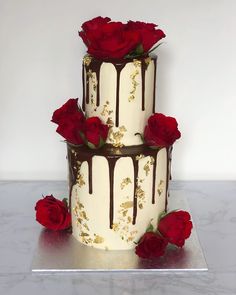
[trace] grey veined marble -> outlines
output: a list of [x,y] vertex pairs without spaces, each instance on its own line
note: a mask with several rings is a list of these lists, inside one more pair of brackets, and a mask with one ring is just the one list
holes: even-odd
[[103,294],[120,294],[124,295],[133,294],[179,294],[183,295],[200,294],[228,294],[232,295],[236,294],[236,255],[235,251],[236,239],[236,181],[222,182],[197,181],[185,182],[172,182],[170,198],[179,198],[183,196],[187,198],[197,232],[208,266],[208,272],[148,273],[87,273],[65,274],[32,274],[31,269],[32,259],[41,229],[40,225],[35,222],[34,211],[35,202],[43,195],[52,193],[57,197],[63,197],[67,195],[67,186],[65,182],[34,182],[0,182],[0,291],[0,295],[17,294],[51,294]]

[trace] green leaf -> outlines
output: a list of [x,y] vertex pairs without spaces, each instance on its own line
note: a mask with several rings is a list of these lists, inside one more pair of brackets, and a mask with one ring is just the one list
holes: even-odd
[[166,211],[162,211],[164,212],[161,212],[158,218],[158,224],[160,220],[168,214]]
[[87,146],[91,149],[96,149],[96,146],[92,143],[87,141]]
[[65,205],[66,207],[67,209],[68,207],[68,199],[67,198],[63,198],[62,201]]
[[164,42],[160,43],[148,51],[148,55],[149,54],[159,47],[159,46],[163,44],[163,43]]
[[149,225],[146,230],[146,232],[154,232],[154,226],[152,224],[152,220],[154,219],[151,219]]
[[141,55],[144,53],[143,47],[144,46],[140,43],[136,48],[134,52],[135,52],[135,54],[140,56]]
[[100,139],[98,148],[101,148],[105,143],[105,142],[101,136]]

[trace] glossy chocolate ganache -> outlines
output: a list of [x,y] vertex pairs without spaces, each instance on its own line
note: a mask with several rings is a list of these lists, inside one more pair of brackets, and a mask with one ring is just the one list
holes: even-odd
[[[136,194],[139,170],[139,157],[142,156],[146,157],[149,156],[153,159],[152,167],[153,167],[151,187],[152,195],[147,198],[155,205],[155,190],[157,189],[156,184],[156,176],[157,156],[161,149],[158,150],[150,148],[144,145],[116,148],[109,145],[106,145],[99,149],[93,150],[85,146],[77,146],[68,143],[67,146],[68,151],[69,173],[70,197],[70,206],[71,208],[72,187],[77,183],[81,165],[84,161],[88,163],[88,180],[87,178],[89,194],[93,194],[93,182],[96,178],[96,175],[93,175],[93,156],[101,156],[107,159],[109,171],[109,189],[110,193],[109,208],[109,221],[110,227],[112,229],[114,212],[114,173],[117,160],[124,157],[130,157],[132,160],[134,177],[133,186],[133,211],[132,224],[136,224],[137,210],[137,198]],[[168,188],[168,184],[170,177],[170,164],[172,147],[162,149],[166,149],[166,175],[165,188],[166,208],[167,206]]]

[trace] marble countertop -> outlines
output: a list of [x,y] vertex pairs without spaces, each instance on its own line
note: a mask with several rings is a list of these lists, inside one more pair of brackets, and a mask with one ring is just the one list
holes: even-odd
[[41,227],[34,220],[34,204],[42,195],[53,194],[58,197],[63,197],[67,195],[67,186],[65,182],[45,181],[14,182],[6,181],[0,181],[0,294],[4,295],[19,294],[49,295],[56,294],[92,294],[103,295],[110,294],[115,295],[144,294],[173,294],[178,295],[205,294],[236,295],[236,253],[235,249],[236,241],[236,181],[176,181],[171,184],[171,199],[184,193],[188,199],[192,217],[196,227],[199,239],[205,255],[209,270],[205,272],[161,273],[88,273],[66,274],[31,274],[31,267],[32,259]]

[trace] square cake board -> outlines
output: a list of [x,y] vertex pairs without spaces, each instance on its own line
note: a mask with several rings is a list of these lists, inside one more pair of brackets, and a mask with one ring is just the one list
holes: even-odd
[[[195,226],[193,225],[192,235],[187,239],[183,248],[179,248],[169,245],[164,256],[156,259],[148,260],[139,258],[136,254],[134,250],[107,251],[93,248],[82,244],[75,239],[72,234],[64,232],[55,232],[47,230],[42,230],[39,237],[37,246],[33,257],[32,268],[32,273],[55,273],[96,272],[104,271],[129,272],[174,272],[197,271],[206,271],[208,270],[205,258],[200,244],[197,235]],[[171,203],[168,207],[169,211],[176,209],[181,209],[189,211],[187,200],[185,196],[178,196],[178,198],[171,196]]]

